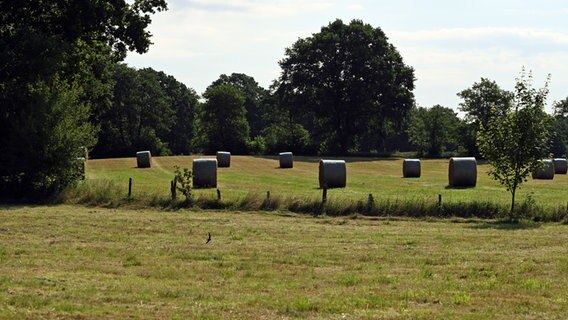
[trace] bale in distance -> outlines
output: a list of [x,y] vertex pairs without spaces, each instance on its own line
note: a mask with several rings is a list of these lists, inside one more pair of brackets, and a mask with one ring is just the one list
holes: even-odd
[[218,163],[216,159],[194,159],[192,169],[192,183],[194,188],[213,188],[217,187],[217,163]]
[[218,167],[230,167],[231,158],[231,154],[230,152],[222,151],[218,151],[216,154],[217,161],[218,163]]
[[321,159],[319,163],[319,180],[320,188],[324,189],[331,188],[344,188],[346,185],[346,164],[344,160],[325,160]]
[[555,174],[567,174],[568,172],[568,163],[566,158],[557,158],[553,159],[553,162]]
[[554,177],[555,170],[553,160],[548,159],[544,159],[539,161],[542,163],[542,167],[532,172],[532,179],[552,180]]
[[140,168],[150,168],[151,166],[151,152],[149,151],[140,151],[136,153],[137,163],[137,167]]
[[280,168],[293,168],[293,153],[291,152],[282,152],[280,153],[279,154],[279,162]]
[[449,180],[449,187],[475,187],[477,180],[477,163],[475,157],[453,157],[450,159],[448,176]]
[[419,178],[421,175],[421,163],[419,159],[405,159],[403,162],[403,177],[408,178]]

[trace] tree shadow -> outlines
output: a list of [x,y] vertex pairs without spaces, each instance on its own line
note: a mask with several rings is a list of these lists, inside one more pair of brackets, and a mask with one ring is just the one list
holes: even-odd
[[444,188],[444,189],[449,190],[457,190],[468,189],[472,189],[476,187],[477,186],[454,186],[446,185]]
[[496,221],[486,222],[470,226],[466,228],[481,230],[489,229],[511,231],[522,230],[526,230],[537,229],[541,227],[541,223],[539,223],[532,221],[527,221],[523,220],[523,221],[514,222],[506,221]]
[[[377,158],[367,157],[359,157],[347,156],[343,157],[333,156],[294,156],[294,162],[318,163],[321,159],[338,160],[345,160],[346,163],[363,162],[386,161],[397,161],[401,158],[383,158],[375,157]],[[278,155],[255,155],[251,157],[257,158],[278,161],[279,157]]]

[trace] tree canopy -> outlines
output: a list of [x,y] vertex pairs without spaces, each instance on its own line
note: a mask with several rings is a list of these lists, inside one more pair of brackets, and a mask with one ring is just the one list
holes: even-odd
[[204,153],[212,153],[221,150],[237,153],[241,153],[246,152],[249,133],[249,127],[246,118],[246,111],[244,106],[245,98],[234,86],[226,84],[214,85],[209,86],[203,96],[206,100],[200,107],[198,118],[199,130],[196,143]]
[[440,157],[444,151],[451,149],[457,144],[456,133],[460,122],[455,112],[451,109],[436,105],[429,109],[421,107],[416,108],[412,112],[410,125],[408,129],[409,141],[417,146],[420,154],[432,157]]
[[279,87],[277,93],[283,106],[304,117],[301,121],[310,130],[312,137],[321,143],[321,151],[331,153],[345,153],[354,148],[358,148],[360,140],[370,127],[377,142],[381,139],[389,124],[399,125],[407,115],[414,103],[414,70],[405,64],[397,49],[390,43],[383,31],[359,20],[354,20],[349,24],[345,24],[340,20],[336,20],[309,37],[296,41],[291,47],[286,49],[285,58],[279,62],[282,71],[278,83]]
[[516,190],[539,165],[539,161],[547,156],[550,124],[550,119],[544,111],[544,107],[548,92],[548,81],[543,88],[538,90],[532,87],[532,78],[530,74],[526,76],[524,70],[516,84],[512,104],[499,112],[495,112],[495,116],[489,119],[487,126],[482,125],[478,135],[478,142],[481,153],[491,164],[489,175],[503,185],[511,194],[511,218],[515,218],[514,206]]
[[[93,125],[88,123],[91,108],[103,108],[110,100],[112,87],[107,66],[124,58],[127,51],[146,52],[151,42],[147,27],[151,21],[150,14],[166,9],[165,0],[138,0],[128,3],[123,0],[114,1],[74,0],[51,1],[45,0],[5,0],[0,2],[0,152],[0,188],[15,197],[31,198],[59,190],[74,181],[72,172],[78,156],[84,156],[83,147],[90,147],[95,143]],[[30,141],[28,145],[13,142]]]

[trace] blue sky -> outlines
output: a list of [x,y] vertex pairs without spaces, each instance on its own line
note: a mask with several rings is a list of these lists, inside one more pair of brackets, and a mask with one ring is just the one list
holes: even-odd
[[220,74],[244,73],[253,77],[266,89],[280,74],[278,63],[284,56],[284,50],[296,41],[319,31],[321,27],[338,18],[346,22],[356,18],[384,30],[390,41],[399,51],[407,64],[415,68],[416,82],[415,96],[418,105],[428,107],[437,104],[456,109],[461,101],[455,94],[485,77],[494,80],[504,89],[512,90],[516,79],[523,67],[533,72],[534,86],[539,88],[544,85],[547,75],[551,74],[548,112],[553,102],[568,97],[568,1],[551,0],[535,1],[496,0],[458,1],[434,0],[428,1],[392,0],[388,1],[288,0],[168,0],[169,10],[155,14],[150,28],[154,44],[145,55],[130,53],[126,61],[129,65],[139,68],[150,67],[172,75],[201,94],[209,84],[218,78]]

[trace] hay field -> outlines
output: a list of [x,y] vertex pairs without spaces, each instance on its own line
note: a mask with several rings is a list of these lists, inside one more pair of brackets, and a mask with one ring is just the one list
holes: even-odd
[[[568,313],[568,233],[566,225],[529,223],[513,225],[471,220],[424,220],[314,217],[272,213],[249,213],[222,211],[175,211],[90,208],[66,205],[43,207],[0,207],[0,319],[377,319],[563,319]],[[208,232],[212,235],[211,243],[205,244]]]
[[[342,200],[365,200],[371,192],[375,199],[387,199],[405,201],[420,200],[437,201],[439,193],[443,196],[443,201],[488,201],[506,204],[510,203],[510,194],[486,174],[490,166],[483,164],[478,164],[478,179],[476,188],[460,189],[448,188],[448,160],[422,160],[422,178],[402,178],[402,159],[341,158],[347,160],[347,187],[343,189],[333,189],[329,191],[328,198]],[[293,169],[279,169],[278,157],[232,156],[231,168],[218,168],[218,187],[222,192],[223,199],[230,200],[252,194],[264,195],[269,190],[273,196],[307,198],[321,198],[318,181],[318,162],[320,158],[312,157],[295,157]],[[89,180],[110,179],[122,187],[126,196],[129,176],[133,178],[133,194],[168,196],[175,166],[191,168],[193,156],[174,156],[170,157],[152,157],[152,168],[136,169],[136,158],[89,160],[87,166],[87,176]],[[530,195],[538,205],[554,207],[565,206],[568,201],[568,175],[556,175],[554,180],[529,180],[518,190],[517,201],[523,201]],[[197,196],[216,198],[216,193],[214,189],[194,190]]]

